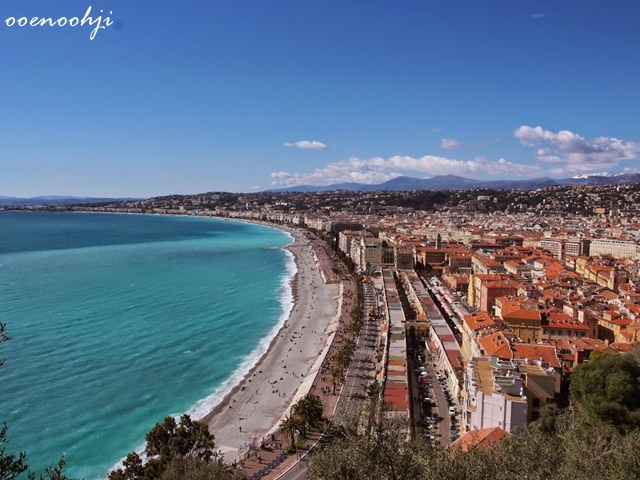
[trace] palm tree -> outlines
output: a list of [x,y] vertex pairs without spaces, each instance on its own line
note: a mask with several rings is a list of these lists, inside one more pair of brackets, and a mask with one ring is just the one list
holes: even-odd
[[300,427],[300,432],[302,438],[306,437],[308,422],[308,418],[309,412],[307,404],[302,397],[292,408],[292,414],[296,419],[299,423]]
[[344,381],[344,369],[340,368],[340,366],[336,363],[331,366],[329,371],[332,381],[333,393],[335,396],[336,390],[336,386],[338,382]]
[[323,418],[324,409],[324,405],[321,399],[317,396],[310,393],[304,397],[308,405],[310,411],[311,425],[314,426]]
[[299,429],[299,420],[293,415],[289,415],[280,423],[280,427],[285,437],[288,441],[291,449],[293,448],[295,443],[296,434]]
[[299,400],[293,407],[293,413],[299,420],[302,426],[302,430],[301,432],[302,436],[306,436],[307,428],[312,428],[316,426],[318,422],[322,417],[324,409],[322,402],[318,397],[308,393],[307,395]]

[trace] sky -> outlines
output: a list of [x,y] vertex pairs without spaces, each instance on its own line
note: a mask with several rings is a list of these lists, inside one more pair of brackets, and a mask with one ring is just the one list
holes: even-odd
[[[560,178],[597,173],[640,172],[640,28],[640,3],[636,0],[190,0],[1,0],[0,13],[0,196],[68,195],[102,197],[138,197],[218,191],[251,192],[302,184],[323,185],[345,182],[379,183],[399,175],[425,178],[446,173],[480,179]],[[40,18],[51,18],[55,25],[39,25]],[[80,24],[90,7],[91,23]]]

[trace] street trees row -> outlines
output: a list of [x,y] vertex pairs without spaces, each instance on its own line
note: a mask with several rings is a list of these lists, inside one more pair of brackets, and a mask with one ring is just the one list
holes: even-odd
[[308,430],[315,428],[319,423],[323,417],[324,405],[319,397],[309,393],[293,405],[290,414],[281,422],[280,427],[291,448],[295,446],[296,437],[305,438],[307,434]]

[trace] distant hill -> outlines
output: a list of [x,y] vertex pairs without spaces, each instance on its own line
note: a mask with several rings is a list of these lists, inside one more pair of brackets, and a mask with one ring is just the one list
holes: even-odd
[[0,196],[0,206],[19,206],[42,205],[66,205],[87,204],[106,203],[118,201],[127,201],[138,200],[134,198],[107,198],[85,197],[59,196],[41,196],[26,198]]
[[308,185],[296,186],[283,189],[269,190],[271,192],[306,192],[339,190],[358,191],[372,191],[381,190],[392,191],[425,189],[426,190],[465,190],[479,188],[484,188],[502,190],[530,190],[555,186],[604,185],[634,184],[640,182],[640,174],[628,174],[614,175],[606,174],[574,178],[555,179],[546,177],[522,180],[479,180],[453,175],[440,175],[425,179],[402,176],[397,177],[380,184],[345,183],[322,186],[314,186]]

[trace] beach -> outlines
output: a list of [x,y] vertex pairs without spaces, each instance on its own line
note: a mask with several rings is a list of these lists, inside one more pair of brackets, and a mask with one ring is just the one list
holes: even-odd
[[200,420],[206,423],[215,437],[216,447],[224,456],[226,462],[230,462],[243,453],[251,444],[256,443],[277,429],[281,420],[288,412],[291,405],[308,392],[319,369],[337,328],[340,311],[342,290],[341,283],[325,283],[311,245],[302,230],[285,229],[294,238],[294,242],[286,248],[294,255],[297,271],[292,281],[293,305],[289,317],[272,341],[267,351],[240,383],[234,387],[214,409]]

